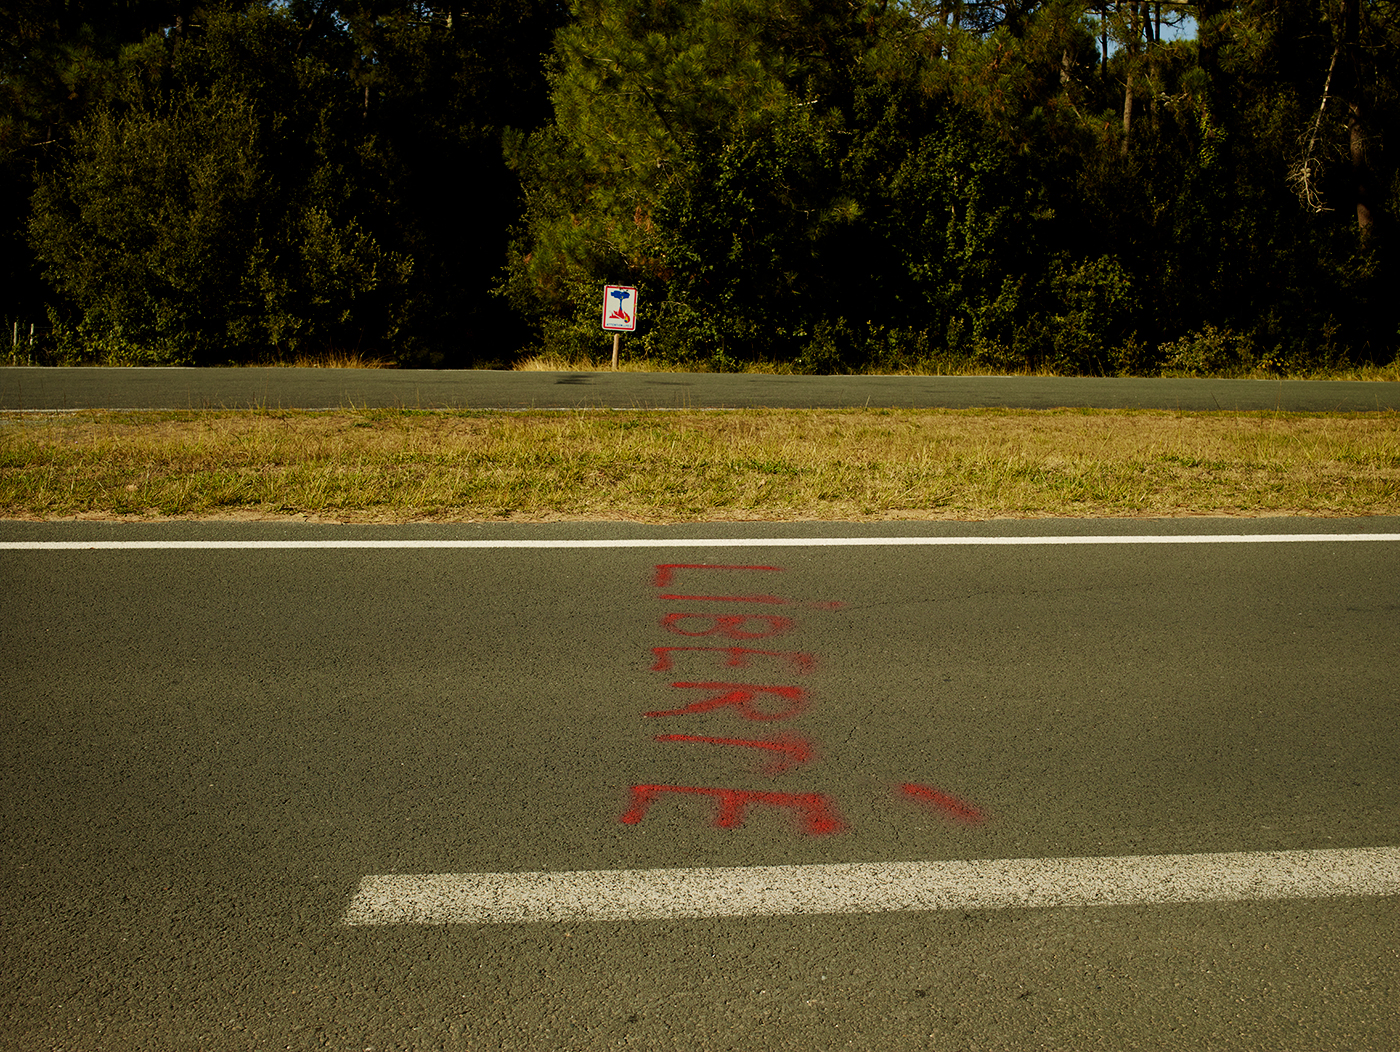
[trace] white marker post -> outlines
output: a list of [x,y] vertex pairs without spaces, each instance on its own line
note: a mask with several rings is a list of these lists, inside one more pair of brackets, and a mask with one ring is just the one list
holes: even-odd
[[612,370],[617,371],[619,364],[620,336],[622,332],[634,332],[636,326],[638,294],[636,287],[606,285],[604,291],[602,321],[603,331],[612,331],[614,335],[612,359]]

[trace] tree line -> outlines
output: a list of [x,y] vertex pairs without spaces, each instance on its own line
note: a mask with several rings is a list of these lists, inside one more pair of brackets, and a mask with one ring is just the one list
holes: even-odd
[[414,366],[503,366],[524,352],[599,356],[611,343],[598,324],[604,283],[639,286],[642,314],[629,354],[723,370],[759,360],[813,372],[941,366],[1109,375],[1311,369],[1393,361],[1400,348],[1400,276],[1393,229],[1400,200],[1400,0],[577,0],[177,2],[170,0],[11,0],[0,12],[0,317],[36,329],[36,361],[220,365],[352,352]]

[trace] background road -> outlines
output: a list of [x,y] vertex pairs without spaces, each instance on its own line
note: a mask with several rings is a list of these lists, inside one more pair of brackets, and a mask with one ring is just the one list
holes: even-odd
[[[1400,900],[1396,896],[810,916],[349,927],[342,920],[366,875],[1143,855],[1395,846],[1400,825],[1400,541],[1160,544],[693,547],[686,540],[908,535],[909,525],[354,527],[1,524],[0,943],[9,978],[0,990],[0,1047],[18,1049],[876,1049],[1085,1048],[1394,1050],[1400,1030]],[[919,524],[922,536],[1397,534],[1400,520]],[[632,826],[621,821],[639,784],[821,795],[839,809],[843,831],[811,836],[780,807],[754,808],[738,828],[715,828],[708,799],[670,794]],[[674,682],[799,684],[808,707],[784,720],[744,720],[738,706],[653,717],[715,696]],[[17,541],[233,540],[309,542],[311,547],[15,550]],[[316,542],[369,540],[563,541],[563,547],[322,548]],[[771,753],[703,739],[804,740],[815,756],[782,773],[765,772]],[[783,632],[742,644],[755,655],[654,649],[704,644],[720,613],[732,630]],[[771,565],[771,570],[676,570],[658,585],[657,565]],[[908,782],[936,789],[963,811],[900,792]],[[574,547],[597,538],[660,541],[644,547]],[[774,693],[753,701],[769,717],[786,702]]]
[[619,373],[251,368],[225,369],[139,368],[121,369],[0,367],[0,409],[53,410],[80,408],[305,408],[388,407],[494,409],[613,408],[813,408],[884,407],[1149,408],[1193,410],[1371,411],[1400,409],[1400,384],[1383,382],[1019,377],[788,376],[745,374]]

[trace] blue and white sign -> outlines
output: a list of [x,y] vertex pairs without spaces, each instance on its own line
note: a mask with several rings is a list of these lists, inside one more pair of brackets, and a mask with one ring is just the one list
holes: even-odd
[[602,328],[609,331],[635,331],[637,314],[637,289],[633,287],[607,285],[604,291],[604,298]]

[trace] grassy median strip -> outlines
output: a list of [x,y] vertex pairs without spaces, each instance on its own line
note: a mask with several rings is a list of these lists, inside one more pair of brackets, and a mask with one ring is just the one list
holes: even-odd
[[652,521],[954,519],[1055,516],[1302,515],[1400,514],[1400,414],[1187,413],[1152,411],[889,410],[596,411],[499,413],[350,410],[328,413],[287,411],[107,412],[0,416],[0,516],[11,518],[305,518],[355,522],[593,519]]

